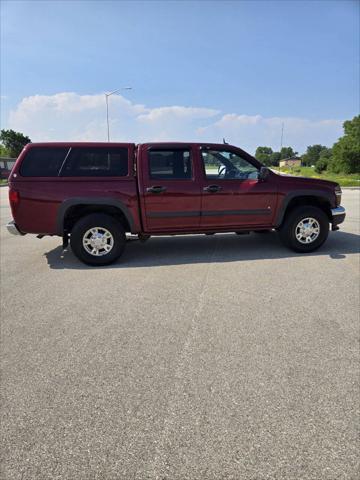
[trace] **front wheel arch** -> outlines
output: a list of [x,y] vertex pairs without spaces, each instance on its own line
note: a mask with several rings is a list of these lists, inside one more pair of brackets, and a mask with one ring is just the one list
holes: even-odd
[[281,227],[293,210],[299,207],[316,207],[321,209],[326,215],[330,224],[332,221],[331,208],[331,202],[329,197],[325,196],[325,194],[315,194],[309,195],[299,194],[293,193],[284,199],[278,210],[278,213],[275,224],[276,228],[281,228]]

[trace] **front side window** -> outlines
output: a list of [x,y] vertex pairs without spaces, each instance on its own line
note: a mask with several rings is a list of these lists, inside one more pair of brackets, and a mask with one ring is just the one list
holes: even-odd
[[74,147],[71,151],[62,169],[61,174],[63,176],[126,176],[128,173],[128,148],[112,147],[107,148],[99,147]]
[[192,168],[190,151],[186,149],[174,149],[158,150],[152,149],[148,151],[149,163],[149,174],[151,179],[165,179],[182,180],[186,179],[190,180],[192,177]]
[[248,161],[241,157],[239,155],[229,151],[223,151],[207,149],[202,149],[202,156],[206,177],[208,179],[214,180],[221,179],[240,179],[238,180],[254,179],[258,179],[258,169]]
[[69,149],[65,147],[31,147],[23,160],[20,169],[20,175],[26,177],[56,177]]

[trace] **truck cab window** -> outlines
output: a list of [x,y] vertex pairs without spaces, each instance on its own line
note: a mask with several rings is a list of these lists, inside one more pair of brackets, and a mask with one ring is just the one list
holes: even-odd
[[258,177],[258,169],[248,161],[233,152],[207,149],[202,150],[202,156],[206,177],[208,179],[214,180],[223,179],[234,179],[243,180],[252,179],[256,180]]
[[152,149],[148,151],[149,165],[149,175],[151,179],[188,180],[192,179],[192,165],[190,151],[186,149],[174,149],[158,150]]

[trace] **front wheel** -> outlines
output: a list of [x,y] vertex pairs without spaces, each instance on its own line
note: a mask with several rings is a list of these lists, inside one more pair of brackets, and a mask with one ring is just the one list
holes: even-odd
[[294,209],[285,220],[280,229],[280,236],[284,244],[296,252],[305,253],[313,251],[320,247],[324,243],[328,236],[329,228],[329,220],[325,212],[318,207],[306,206],[302,206]]
[[108,265],[120,257],[125,247],[126,239],[124,228],[115,218],[106,214],[96,213],[85,216],[76,223],[71,232],[70,242],[73,253],[84,263],[94,266]]

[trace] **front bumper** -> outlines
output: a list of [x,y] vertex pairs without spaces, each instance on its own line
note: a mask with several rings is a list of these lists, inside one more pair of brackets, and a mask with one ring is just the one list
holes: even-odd
[[337,228],[336,227],[343,222],[346,216],[346,212],[344,207],[340,206],[333,209],[331,209],[332,221],[332,228],[333,230],[337,230]]
[[14,221],[10,221],[6,226],[8,232],[14,235],[24,235],[18,228]]

